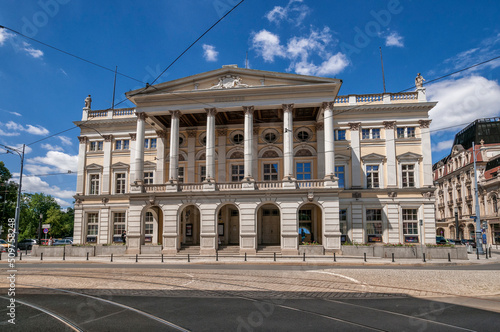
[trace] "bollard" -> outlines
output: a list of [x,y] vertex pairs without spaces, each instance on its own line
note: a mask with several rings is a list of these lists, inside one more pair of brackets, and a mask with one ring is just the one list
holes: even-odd
[[481,259],[479,257],[479,252],[478,248],[476,248],[477,258],[477,260]]
[[276,253],[274,251],[274,262],[276,262]]
[[368,261],[366,259],[366,253],[364,253],[364,262]]
[[164,256],[165,255],[161,254],[161,261],[163,264],[164,260]]
[[27,247],[25,252],[26,256],[28,255],[28,251]]
[[423,262],[426,262],[425,253],[423,253]]
[[20,252],[20,261],[22,261],[22,252]]
[[86,255],[86,259],[88,262],[89,258],[89,252],[87,252]]
[[111,257],[110,261],[113,262],[113,253],[111,253]]
[[486,248],[485,253],[485,258],[488,259],[488,248]]
[[303,262],[305,262],[305,251],[303,254]]
[[247,254],[245,251],[245,255],[244,260],[246,263],[247,259]]
[[0,250],[0,261],[2,256],[1,252]]
[[392,262],[395,262],[394,257],[394,253],[392,253]]
[[138,261],[138,254],[136,254],[136,264]]
[[190,262],[190,254],[188,254],[188,262]]
[[216,250],[216,261],[218,261],[218,250]]
[[449,252],[448,255],[448,262],[451,262],[451,257]]
[[489,251],[489,256],[491,259],[491,252],[492,248],[490,246]]
[[43,252],[41,252],[40,258],[41,256],[41,261],[43,261]]
[[65,261],[65,249],[63,252],[63,261]]
[[336,253],[334,252],[333,254],[334,262],[336,262]]

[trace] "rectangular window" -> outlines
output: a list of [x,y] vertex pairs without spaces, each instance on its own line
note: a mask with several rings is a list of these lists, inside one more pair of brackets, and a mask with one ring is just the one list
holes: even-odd
[[382,225],[382,209],[366,209],[366,226],[367,242],[382,242],[382,236],[383,232]]
[[184,183],[184,179],[185,175],[184,171],[184,167],[179,167],[178,170],[178,183]]
[[404,242],[407,243],[419,243],[418,234],[418,213],[417,209],[402,209],[403,226]]
[[121,234],[125,231],[125,212],[116,212],[114,213],[113,214],[113,242],[122,242]]
[[362,137],[363,141],[365,139],[370,139],[370,129],[362,129]]
[[231,165],[231,181],[234,182],[239,182],[243,180],[244,176],[244,165]]
[[154,182],[154,173],[152,172],[144,172],[144,184],[153,184]]
[[402,165],[402,187],[415,187],[415,178],[414,165]]
[[379,186],[379,166],[377,165],[367,165],[366,168],[367,184],[367,188],[378,188]]
[[156,148],[157,140],[156,138],[151,138],[149,139],[145,139],[144,142],[144,148],[147,149],[154,149]]
[[311,221],[312,219],[312,210],[299,210],[299,221]]
[[374,129],[372,129],[372,139],[380,139],[380,129],[378,128]]
[[124,173],[117,173],[115,176],[115,193],[118,194],[124,194],[126,189],[126,174]]
[[405,128],[398,127],[397,130],[397,138],[404,138],[405,136]]
[[92,141],[94,142],[90,142],[90,151],[102,151],[103,149],[103,142],[101,141]]
[[99,182],[100,175],[98,174],[91,174],[90,177],[90,189],[89,194],[92,195],[98,195],[99,193],[99,188],[100,180]]
[[309,180],[312,178],[311,163],[309,162],[305,163],[296,163],[296,174],[297,180]]
[[407,137],[410,138],[414,138],[416,137],[415,132],[415,127],[407,127]]
[[398,127],[397,130],[397,138],[414,138],[416,137],[415,132],[415,127]]
[[88,213],[87,216],[87,238],[86,242],[90,242],[94,243],[97,242],[98,228],[98,213]]
[[347,209],[340,209],[339,212],[340,231],[341,233],[341,242],[344,243],[348,241],[349,240],[347,236],[348,231],[347,218]]
[[340,130],[335,130],[335,140],[340,141],[345,141],[346,139],[346,130],[342,129],[343,130],[339,129]]
[[152,238],[154,231],[154,218],[152,212],[146,212],[145,219],[144,230],[145,238],[145,242],[152,242]]
[[277,181],[278,179],[278,164],[264,164],[264,181]]
[[201,182],[205,181],[206,177],[206,166],[201,166],[200,169],[200,178]]
[[362,138],[363,140],[372,139],[380,139],[380,128],[374,128],[370,129],[368,128],[364,128],[366,129],[362,129]]
[[338,184],[339,188],[344,188],[345,186],[345,166],[335,166],[335,177],[339,178],[338,179]]
[[128,150],[129,148],[129,140],[127,139],[125,140],[116,140],[115,143],[115,150]]

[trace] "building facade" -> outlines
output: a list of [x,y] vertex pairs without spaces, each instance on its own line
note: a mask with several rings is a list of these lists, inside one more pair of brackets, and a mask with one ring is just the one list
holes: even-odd
[[[433,170],[436,187],[436,234],[451,239],[474,239],[477,227],[476,220],[475,182],[477,178],[479,213],[482,234],[486,235],[487,244],[500,244],[500,219],[498,211],[498,201],[500,190],[498,174],[500,163],[500,118],[487,118],[485,119],[478,119],[456,134],[452,150],[449,155],[433,165]],[[476,174],[474,174],[474,154],[476,161]],[[472,142],[476,143],[473,149]]]
[[340,250],[342,242],[435,243],[435,219],[428,111],[436,104],[425,100],[425,87],[409,93],[338,96],[342,80],[237,68],[231,66],[130,92],[126,95],[137,107],[128,109],[92,110],[89,101],[83,111],[82,121],[74,122],[81,127],[75,215],[74,243],[120,244],[123,231],[127,231],[127,252],[139,253],[147,246],[156,246],[167,254],[174,254],[184,247],[199,248],[200,253],[213,253],[221,246],[238,246],[240,253],[254,253],[264,246],[279,246],[283,254],[297,254],[300,242],[322,245],[327,250]]

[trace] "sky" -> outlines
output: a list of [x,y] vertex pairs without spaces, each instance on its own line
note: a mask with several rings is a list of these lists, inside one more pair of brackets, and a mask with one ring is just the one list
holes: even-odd
[[[106,109],[112,105],[114,69],[118,68],[115,102],[120,104],[116,107],[133,107],[131,102],[124,100],[124,93],[142,87],[151,82],[198,37],[237,4],[239,0],[132,1],[86,0],[40,0],[35,1],[1,0],[0,5],[0,24],[32,38],[102,66],[96,66],[4,29],[0,29],[0,144],[17,147],[27,143],[22,190],[29,193],[40,192],[54,196],[62,207],[72,206],[75,189],[79,131],[72,122],[81,119],[85,96],[92,94],[92,109]],[[227,63],[262,70],[339,78],[344,80],[339,95],[381,93],[383,89],[379,47],[383,53],[386,87],[387,92],[398,92],[413,88],[415,76],[420,72],[427,82],[500,55],[500,3],[496,0],[469,1],[393,0],[384,1],[366,0],[245,0],[191,48],[155,82],[159,83],[220,68]],[[477,118],[500,116],[500,59],[426,84],[428,100],[439,102],[431,112],[433,163],[449,154],[455,133]],[[15,176],[19,176],[20,158],[0,149],[0,158]],[[65,130],[62,134],[48,137]]]

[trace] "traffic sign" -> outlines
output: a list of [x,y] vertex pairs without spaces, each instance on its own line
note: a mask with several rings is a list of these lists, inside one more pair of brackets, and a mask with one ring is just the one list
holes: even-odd
[[50,229],[50,227],[51,229],[50,224],[42,224],[42,228]]
[[48,228],[44,228],[43,232],[46,234],[48,233]]

